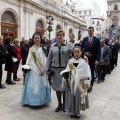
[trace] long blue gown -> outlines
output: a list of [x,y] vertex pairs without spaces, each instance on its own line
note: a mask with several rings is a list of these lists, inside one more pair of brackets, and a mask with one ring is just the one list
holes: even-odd
[[[32,57],[31,52],[29,52],[28,58],[26,64],[30,65],[31,69],[31,71],[27,73],[25,80],[25,85],[23,85],[22,93],[22,97],[21,102],[22,104],[26,104],[32,106],[38,106],[42,105],[46,103],[50,103],[51,101],[50,90],[48,81],[47,81],[45,76],[41,76],[39,71]],[[46,59],[42,50],[42,48],[40,48],[37,50],[35,49],[36,54],[38,58],[41,62],[44,68],[46,61]]]

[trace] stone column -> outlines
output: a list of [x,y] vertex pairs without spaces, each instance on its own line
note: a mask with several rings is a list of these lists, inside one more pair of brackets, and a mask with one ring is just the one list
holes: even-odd
[[67,21],[65,21],[64,24],[65,36],[65,40],[68,40],[68,29],[67,31],[68,25]]

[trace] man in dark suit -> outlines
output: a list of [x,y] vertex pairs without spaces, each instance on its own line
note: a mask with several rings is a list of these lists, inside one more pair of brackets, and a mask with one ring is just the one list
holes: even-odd
[[110,50],[109,45],[108,47],[105,43],[105,40],[103,39],[100,40],[101,46],[101,56],[99,64],[97,67],[98,73],[98,83],[102,82],[100,81],[104,82],[106,74],[106,69],[109,63]]
[[114,65],[116,56],[116,48],[114,38],[112,38],[110,42],[111,46],[112,53],[111,58],[111,70],[112,72],[115,67]]
[[118,56],[119,44],[117,40],[115,40],[115,66],[117,66]]
[[84,55],[86,55],[88,58],[91,71],[92,78],[91,81],[91,85],[88,91],[89,92],[93,91],[92,90],[92,89],[94,82],[94,75],[95,65],[96,67],[99,63],[101,55],[101,47],[99,38],[98,38],[94,36],[93,37],[94,32],[94,28],[93,27],[89,27],[88,30],[88,32],[89,36],[84,38],[82,42],[82,47]]

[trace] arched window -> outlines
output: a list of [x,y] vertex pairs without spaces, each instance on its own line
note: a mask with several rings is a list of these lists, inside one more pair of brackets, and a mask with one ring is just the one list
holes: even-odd
[[72,29],[69,29],[69,35],[73,33]]
[[118,17],[116,16],[114,16],[112,20],[112,25],[117,26],[118,24]]
[[3,35],[5,39],[6,36],[10,36],[12,39],[13,41],[16,37],[17,39],[17,33],[18,35],[17,31],[17,27],[16,22],[17,22],[15,18],[16,18],[15,14],[14,14],[10,11],[6,11],[2,14],[1,21],[2,21],[1,24],[1,35]]
[[61,28],[61,26],[59,25],[56,26],[56,31],[60,30]]
[[78,40],[81,40],[81,30],[79,30],[78,33]]
[[42,36],[43,34],[44,36],[44,24],[42,20],[38,20],[36,24],[36,32],[40,32]]
[[43,24],[44,23],[40,20],[38,20],[36,24],[36,29],[44,29]]
[[1,20],[2,21],[4,22],[15,23],[15,19],[13,14],[9,11],[7,11],[3,13]]

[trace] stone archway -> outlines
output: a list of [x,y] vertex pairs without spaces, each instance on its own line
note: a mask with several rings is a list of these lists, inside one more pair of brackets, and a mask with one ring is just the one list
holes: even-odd
[[113,16],[112,21],[112,25],[117,26],[118,26],[118,19],[120,19],[116,16]]
[[42,20],[38,20],[36,24],[36,32],[40,32],[43,37],[44,34],[44,24]]
[[78,33],[78,40],[81,40],[81,30],[79,30]]
[[56,31],[60,30],[61,29],[62,29],[60,25],[57,25],[56,27]]
[[15,15],[10,11],[8,10],[4,12],[1,17],[1,35],[3,35],[5,39],[6,36],[11,36],[12,38],[12,40],[16,38],[17,38],[17,33],[18,35],[17,30],[17,22],[15,18]]

